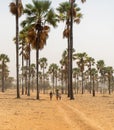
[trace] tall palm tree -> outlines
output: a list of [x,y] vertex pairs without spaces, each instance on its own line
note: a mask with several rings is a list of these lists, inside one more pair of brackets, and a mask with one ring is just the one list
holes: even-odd
[[1,66],[2,64],[2,92],[4,92],[4,91],[5,85],[4,87],[5,74],[6,63],[10,61],[9,58],[6,54],[1,54],[0,57],[0,61],[2,62]]
[[[53,88],[53,94],[55,91],[54,92],[55,88],[55,86],[54,88],[55,82],[55,78],[57,74],[58,67],[57,64],[53,63],[51,64],[50,65],[48,71],[49,74],[52,74],[52,78]],[[57,86],[56,85],[56,87],[57,87]]]
[[38,62],[39,58],[39,49],[43,49],[43,48],[46,43],[47,37],[48,39],[48,34],[50,27],[45,24],[49,24],[53,26],[54,27],[56,27],[56,16],[53,9],[49,6],[51,6],[51,2],[48,0],[43,1],[41,0],[32,0],[32,4],[27,4],[25,9],[24,12],[26,15],[27,13],[27,20],[26,18],[25,23],[27,22],[29,24],[33,25],[34,29],[32,30],[36,32],[36,36],[32,41],[33,44],[32,44],[35,49],[36,47],[36,69],[37,77],[36,81],[37,87],[37,95],[36,99],[39,99],[39,95],[38,80],[38,76],[39,66]]
[[[69,84],[70,88],[69,86],[70,90],[70,98],[71,100],[74,99],[73,95],[72,82],[72,57],[73,43],[73,17],[77,15],[77,10],[75,13],[74,8],[74,4],[75,0],[69,0],[70,6],[71,4],[70,13],[70,29],[69,42],[69,46],[68,44],[69,48]],[[81,0],[82,4],[83,3],[87,0]],[[80,22],[78,21],[80,20],[76,19],[77,22]]]
[[34,86],[33,88],[34,83],[33,85],[34,81],[34,78],[36,73],[35,72],[35,64],[33,62],[30,66],[30,72],[32,79],[32,84],[31,82],[32,86],[32,93],[34,90]]
[[15,14],[16,22],[16,66],[17,74],[16,72],[17,84],[17,98],[20,98],[19,81],[19,56],[18,52],[19,48],[18,41],[19,37],[18,39],[18,34],[19,30],[18,25],[19,21],[18,23],[18,18],[22,15],[23,9],[22,3],[21,0],[15,0],[15,2],[11,2],[9,6],[10,6],[10,11],[14,16]]
[[62,55],[62,59],[60,61],[61,66],[62,70],[62,73],[64,73],[65,85],[67,87],[66,90],[68,90],[68,98],[69,96],[69,91],[68,78],[68,50],[67,49],[63,51]]
[[[64,21],[66,22],[66,26],[63,32],[63,38],[65,37],[67,38],[68,46],[68,91],[69,89],[68,93],[68,97],[69,95],[71,99],[74,99],[73,95],[72,86],[72,53],[73,47],[71,43],[71,42],[73,43],[72,39],[71,38],[71,32],[72,34],[71,28],[73,29],[72,25],[71,27],[70,24],[72,19],[72,23],[73,22],[79,23],[80,21],[80,17],[81,19],[82,15],[80,12],[79,14],[80,8],[78,8],[76,4],[71,5],[69,2],[62,2],[64,3],[60,3],[59,8],[58,6],[57,11],[59,12],[58,19],[59,17],[59,21]],[[71,20],[71,6],[73,9],[73,13],[72,17],[73,16]]]
[[105,64],[104,60],[98,60],[96,64],[97,69],[100,74],[101,78],[103,83],[105,83],[105,75],[104,70]]
[[113,75],[113,71],[114,71],[112,67],[110,66],[105,67],[103,68],[105,76],[108,78],[108,86],[109,94],[111,94],[111,82]]
[[[26,31],[24,29],[20,31],[19,34],[19,48],[20,52],[19,55],[21,55],[22,59],[22,64],[21,62],[22,69],[24,66],[24,54],[26,42]],[[24,80],[23,77],[24,79],[23,74],[23,68],[22,70],[22,96],[24,93],[24,83],[23,85]]]
[[[25,82],[24,86],[25,84],[25,94],[27,94],[27,80],[28,70],[28,66],[24,66],[21,68],[23,72],[23,73],[22,77],[23,75]],[[24,87],[23,90],[24,92]]]
[[[78,79],[80,71],[80,69],[78,68],[73,68],[73,78],[75,78],[75,95],[77,90],[77,95],[78,93]],[[77,84],[76,82],[77,80]]]
[[105,65],[104,60],[98,60],[96,65],[99,72],[102,73],[102,69],[103,69]]
[[86,52],[82,53],[79,53],[75,54],[75,58],[77,62],[78,67],[79,67],[82,74],[82,95],[84,92],[83,84],[84,78],[84,72],[85,66],[87,62],[87,56]]
[[[70,6],[71,4],[70,13],[70,29],[69,42],[68,47],[69,45],[69,84],[70,88],[69,86],[70,90],[70,99],[74,99],[73,95],[72,82],[72,53],[73,45],[73,17],[77,15],[77,10],[75,13],[74,8],[75,2],[74,4],[75,0],[69,0]],[[74,20],[75,21],[78,23],[81,21],[79,20],[80,16],[81,16],[83,15],[79,15],[79,16],[78,20],[76,17],[76,20]],[[85,1],[85,0],[81,0],[83,4]]]
[[31,78],[30,80],[31,76],[30,71],[31,57],[31,47],[35,48],[34,47],[34,43],[33,43],[36,37],[36,32],[34,30],[33,25],[31,25],[24,22],[26,21],[22,21],[21,25],[23,28],[22,32],[21,30],[21,35],[24,39],[24,42],[26,47],[24,47],[29,49],[25,50],[27,55],[29,56],[28,61],[29,70],[28,85],[28,96],[30,96],[30,82]]
[[99,72],[94,68],[92,68],[91,71],[91,75],[93,82],[93,96],[95,96],[95,80],[97,76],[97,72]]
[[30,96],[30,60],[31,62],[30,53],[31,49],[30,44],[30,43],[26,45],[25,48],[25,55],[24,56],[26,60],[26,64],[28,68],[28,72],[29,70],[28,75],[28,91],[27,95]]
[[90,76],[90,94],[91,92],[91,71],[92,67],[95,63],[95,59],[91,57],[87,57],[87,61],[86,65],[87,65]]
[[42,80],[43,78],[43,88],[44,88],[43,92],[45,93],[45,70],[48,64],[47,63],[47,58],[43,57],[39,59],[39,63],[41,68],[43,72],[42,71],[43,76]]

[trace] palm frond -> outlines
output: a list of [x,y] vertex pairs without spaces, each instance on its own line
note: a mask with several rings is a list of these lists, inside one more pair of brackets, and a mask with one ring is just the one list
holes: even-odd
[[46,16],[47,18],[46,17],[46,22],[47,22],[53,26],[53,27],[57,27],[56,19],[57,21],[56,16],[56,15],[53,9],[50,9],[47,14]]
[[69,29],[65,29],[63,32],[63,38],[68,38],[70,34],[70,30]]
[[18,6],[18,16],[20,17],[22,15],[23,11],[23,7],[22,3],[19,3]]
[[49,32],[50,31],[50,27],[45,25],[43,28],[44,31],[48,31]]
[[11,2],[9,6],[10,8],[10,12],[14,15],[16,15],[17,9],[16,8],[16,4],[13,2]]
[[74,23],[75,21],[78,25],[80,23],[80,19],[78,18],[74,19]]
[[[14,15],[16,15],[17,11],[16,3],[12,2],[11,2],[9,6],[10,8],[10,12]],[[18,7],[18,17],[20,17],[22,15],[23,11],[23,7],[22,3],[19,2]]]
[[81,0],[82,3],[86,2],[86,0]]

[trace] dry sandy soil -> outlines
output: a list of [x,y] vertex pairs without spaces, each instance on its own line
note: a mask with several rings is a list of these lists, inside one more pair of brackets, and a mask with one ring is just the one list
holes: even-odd
[[75,100],[69,100],[66,95],[62,95],[62,100],[56,100],[55,96],[54,96],[52,101],[49,100],[49,96],[48,94],[42,95],[44,94],[40,94],[40,100],[36,100],[35,97],[35,93],[31,93],[30,97],[25,96],[21,96],[21,99],[16,99],[16,91],[8,90],[4,93],[0,93],[0,130],[114,130],[114,95],[96,95],[96,97],[92,97],[92,95],[88,94],[80,95],[80,94],[75,96]]

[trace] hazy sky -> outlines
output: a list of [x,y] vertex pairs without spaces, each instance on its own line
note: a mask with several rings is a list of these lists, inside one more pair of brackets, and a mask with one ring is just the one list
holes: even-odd
[[[76,52],[86,52],[89,56],[94,57],[96,61],[101,59],[104,60],[107,66],[113,66],[114,68],[114,56],[113,52],[114,48],[114,0],[87,0],[87,2],[83,4],[80,1],[82,0],[76,0],[76,1],[81,9],[81,13],[83,14],[83,19],[82,19],[80,24],[78,25],[74,25],[74,41],[73,45]],[[1,2],[0,7],[1,12],[0,15],[1,20],[0,23],[0,43],[1,41],[0,50],[0,54],[4,53],[8,55],[10,59],[10,63],[8,64],[10,71],[10,76],[14,76],[16,75],[15,68],[16,68],[15,61],[15,45],[12,40],[15,35],[15,17],[10,13],[9,12],[9,3],[13,1],[11,0],[5,0]],[[44,49],[40,51],[40,57],[45,57],[48,59],[48,63],[56,63],[58,64],[60,59],[61,59],[62,52],[67,48],[67,43],[66,39],[63,39],[62,33],[64,29],[65,25],[64,23],[60,23],[56,29],[51,28],[51,29],[48,40],[47,39],[47,44],[44,48]],[[58,7],[59,2],[63,2],[66,0],[52,0],[52,7],[54,8]],[[35,51],[32,51],[32,62],[36,63],[35,62]],[[24,7],[26,4],[31,2],[31,0],[22,0],[23,4]],[[22,19],[23,18],[18,19],[21,21]]]

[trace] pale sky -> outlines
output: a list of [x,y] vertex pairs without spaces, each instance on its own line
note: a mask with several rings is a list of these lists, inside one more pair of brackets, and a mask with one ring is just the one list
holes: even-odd
[[[106,64],[106,66],[113,66],[114,68],[114,56],[113,52],[114,48],[114,0],[87,0],[87,2],[83,4],[80,1],[82,0],[76,0],[76,1],[81,9],[81,13],[83,14],[83,19],[82,19],[80,24],[78,25],[74,25],[74,41],[73,45],[76,52],[86,52],[89,56],[93,57],[96,61],[99,60],[104,60]],[[10,63],[8,64],[10,72],[10,76],[15,76],[16,74],[15,49],[15,45],[12,40],[15,35],[15,17],[10,13],[9,12],[9,3],[13,1],[11,0],[5,0],[1,2],[0,7],[1,11],[0,15],[1,19],[0,24],[0,40],[1,44],[0,49],[0,54],[3,53],[8,55],[10,59]],[[44,48],[44,49],[40,51],[40,57],[46,57],[48,60],[48,64],[55,63],[59,64],[60,59],[63,52],[67,47],[67,43],[66,39],[63,39],[62,33],[64,29],[65,25],[64,23],[60,23],[57,28],[53,29],[53,26],[51,29],[48,40],[47,39],[47,44]],[[65,0],[52,0],[52,7],[54,8],[58,7],[58,4],[65,1]],[[32,62],[36,63],[35,62],[35,51],[32,51]],[[24,7],[26,4],[31,2],[31,0],[22,0],[23,4]],[[18,19],[21,21],[22,19],[23,18]]]

